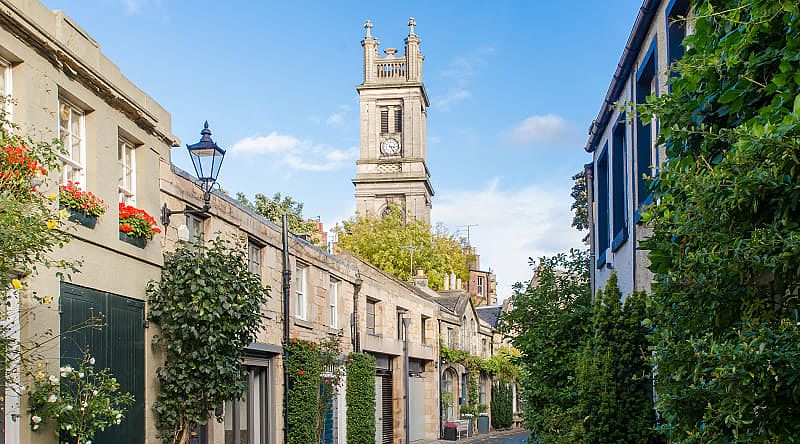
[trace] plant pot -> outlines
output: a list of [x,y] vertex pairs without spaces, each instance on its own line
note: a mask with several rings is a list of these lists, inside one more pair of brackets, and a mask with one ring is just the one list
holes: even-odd
[[478,433],[482,434],[484,433],[488,433],[490,428],[489,421],[489,416],[483,413],[478,416],[477,421]]
[[97,222],[97,216],[87,215],[71,208],[67,208],[69,215],[68,220],[77,223],[86,227],[93,230]]
[[119,239],[124,242],[128,243],[135,246],[139,248],[145,248],[147,243],[147,239],[143,237],[139,237],[131,236],[124,232],[120,231],[119,234]]
[[451,428],[445,427],[444,430],[444,440],[449,441],[456,441],[458,438],[458,431],[456,427]]

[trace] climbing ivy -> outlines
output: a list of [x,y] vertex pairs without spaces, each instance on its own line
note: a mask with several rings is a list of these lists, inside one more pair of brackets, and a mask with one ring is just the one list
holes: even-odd
[[325,418],[340,381],[342,367],[339,357],[339,341],[337,336],[317,342],[293,338],[286,347],[287,358],[285,368],[289,378],[287,419],[288,417],[287,440],[288,444],[303,444],[318,443],[322,434]]
[[375,385],[374,381],[376,368],[375,359],[372,355],[364,353],[351,353],[346,361],[347,383],[346,399],[347,409],[347,444],[373,444],[376,431],[375,418]]
[[246,388],[246,378],[241,364],[245,347],[252,343],[261,324],[260,305],[266,302],[268,288],[263,287],[259,277],[249,272],[245,253],[242,247],[217,238],[208,244],[192,245],[182,244],[175,251],[166,254],[159,282],[151,281],[147,289],[150,319],[158,323],[161,330],[153,342],[164,351],[164,364],[157,371],[160,390],[154,404],[160,436],[164,443],[184,444],[188,443],[191,427],[208,423],[210,412],[217,410],[226,401],[238,399]]
[[800,267],[800,61],[800,4],[795,0],[693,0],[693,34],[685,38],[686,54],[676,65],[668,93],[652,99],[638,111],[656,115],[667,158],[651,186],[656,202],[643,217],[654,233],[641,245],[650,251],[650,269],[654,274],[651,319],[655,342],[657,404],[671,442],[800,442],[800,416],[796,413],[800,390],[796,369],[800,368]]

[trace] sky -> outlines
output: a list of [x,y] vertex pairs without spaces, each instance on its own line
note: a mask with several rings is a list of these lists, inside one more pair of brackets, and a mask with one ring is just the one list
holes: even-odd
[[[359,142],[358,97],[355,87],[363,80],[362,47],[365,20],[370,19],[381,50],[392,47],[403,49],[409,16],[415,18],[424,56],[423,79],[431,103],[427,123],[427,161],[434,190],[432,222],[442,222],[454,233],[465,234],[463,226],[471,224],[470,239],[481,255],[481,266],[496,272],[500,299],[510,296],[512,283],[531,279],[529,260],[581,246],[582,234],[571,228],[571,176],[591,159],[583,150],[588,127],[597,114],[642,0],[506,1],[304,2],[300,1],[43,0],[50,9],[61,9],[99,42],[101,49],[129,78],[171,113],[174,133],[183,143],[195,143],[206,119],[218,144],[228,149],[218,183],[229,193],[285,193],[304,203],[305,217],[321,218],[327,229],[355,213],[353,178]],[[185,149],[174,148],[171,160],[183,169],[193,171]]]

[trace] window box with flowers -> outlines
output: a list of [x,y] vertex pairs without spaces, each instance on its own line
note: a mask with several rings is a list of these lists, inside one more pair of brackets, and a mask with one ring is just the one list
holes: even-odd
[[78,187],[78,183],[69,181],[65,184],[59,186],[59,202],[60,206],[68,211],[69,215],[69,220],[80,224],[91,229],[95,227],[98,217],[105,213],[106,209],[105,203],[98,197],[92,193],[83,190]]
[[155,234],[161,232],[154,218],[145,211],[119,202],[119,239],[140,248],[144,248],[148,240],[152,239]]

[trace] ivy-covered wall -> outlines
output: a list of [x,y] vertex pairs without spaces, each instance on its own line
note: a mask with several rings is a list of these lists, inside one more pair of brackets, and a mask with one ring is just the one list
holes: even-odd
[[364,353],[351,353],[346,361],[347,381],[346,397],[347,411],[347,444],[373,444],[375,437],[375,373],[376,369],[375,358],[371,355]]

